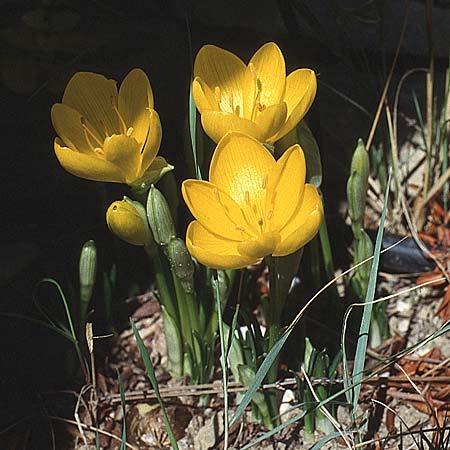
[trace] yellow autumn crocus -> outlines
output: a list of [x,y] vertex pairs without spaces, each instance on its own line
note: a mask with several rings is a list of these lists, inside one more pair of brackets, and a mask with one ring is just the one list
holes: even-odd
[[182,191],[185,202],[196,219],[189,224],[186,237],[187,249],[199,262],[209,267],[219,269],[235,269],[259,262],[267,255],[284,256],[294,252],[308,243],[318,231],[323,215],[323,209],[321,199],[315,187],[305,183],[306,166],[303,152],[298,143],[292,146],[276,161],[263,145],[253,138],[240,133],[230,132],[222,138],[215,149],[210,166],[209,181],[194,180],[190,179],[183,182]]
[[51,112],[52,123],[58,135],[54,142],[54,150],[61,165],[69,172],[79,177],[91,180],[124,183],[137,187],[143,183],[147,184],[156,180],[166,171],[172,168],[165,160],[157,154],[161,142],[162,132],[159,116],[155,110],[152,90],[146,74],[141,69],[133,69],[124,79],[118,92],[115,81],[98,74],[89,72],[78,72],[70,80],[65,90],[62,102],[53,105]]
[[315,71],[304,68],[295,70],[286,77],[285,61],[282,52],[275,43],[269,42],[262,46],[253,56],[247,66],[239,57],[228,51],[212,45],[206,45],[201,48],[196,57],[194,67],[193,96],[201,117],[203,128],[210,138],[217,143],[228,131],[244,132],[261,142],[273,143],[291,131],[302,119],[309,109],[315,97],[317,86]]

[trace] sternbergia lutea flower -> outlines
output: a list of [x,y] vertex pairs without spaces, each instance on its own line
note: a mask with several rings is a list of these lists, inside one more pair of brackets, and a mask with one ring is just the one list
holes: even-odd
[[250,135],[261,142],[273,143],[291,131],[302,119],[308,111],[315,97],[317,87],[315,74],[313,70],[303,68],[295,70],[286,77],[285,61],[282,52],[275,43],[269,42],[261,47],[253,56],[247,66],[237,55],[213,45],[202,46],[196,57],[194,68],[193,94],[196,105],[200,113],[203,127],[207,135],[217,143],[230,130]]
[[284,256],[294,252],[308,243],[318,232],[323,215],[322,201],[315,187],[310,184],[305,184],[306,166],[303,152],[298,144],[291,146],[277,162],[263,145],[253,138],[239,133],[230,132],[221,139],[216,148],[211,161],[208,181],[194,180],[190,179],[183,182],[182,191],[184,199],[195,219],[188,227],[186,238],[188,250],[199,262],[211,268],[224,269],[235,269],[259,262],[267,255]]
[[124,183],[137,187],[143,183],[148,184],[155,181],[165,172],[172,168],[165,160],[157,154],[161,141],[162,133],[159,116],[155,110],[152,90],[146,74],[141,69],[133,69],[124,79],[118,92],[115,81],[98,74],[87,72],[78,72],[70,80],[65,90],[62,102],[52,106],[51,116],[53,125],[58,135],[54,142],[54,150],[61,165],[69,172],[77,176],[91,180]]

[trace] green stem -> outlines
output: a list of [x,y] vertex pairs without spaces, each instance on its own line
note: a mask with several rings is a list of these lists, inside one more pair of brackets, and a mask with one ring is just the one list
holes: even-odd
[[[268,257],[267,262],[269,269],[270,297],[268,304],[268,308],[266,320],[267,328],[267,334],[268,338],[266,351],[269,353],[277,341],[281,327],[281,316],[284,306],[286,298],[281,292],[279,266],[279,259],[276,257]],[[278,415],[278,392],[271,390],[267,392],[269,410],[272,420]],[[279,356],[278,354],[267,374],[266,379],[267,384],[276,382],[278,377]]]
[[156,284],[158,289],[160,303],[165,307],[167,312],[177,323],[179,325],[180,320],[174,294],[173,287],[170,282],[170,274],[168,268],[164,266],[159,250],[154,243],[144,247],[153,265],[155,273]]
[[[177,300],[181,329],[182,342],[188,346],[193,353],[195,350],[193,339],[191,321],[191,316],[187,302],[187,295],[181,283],[176,274],[172,272],[173,283],[174,283]],[[196,358],[197,362],[200,359]]]
[[226,356],[225,339],[226,341],[222,317],[222,307],[221,290],[219,284],[219,278],[216,271],[213,282],[214,280],[214,294],[218,316],[218,323],[221,352],[220,361],[222,368],[222,376],[224,400],[224,450],[228,450],[229,431],[228,402],[228,366]]

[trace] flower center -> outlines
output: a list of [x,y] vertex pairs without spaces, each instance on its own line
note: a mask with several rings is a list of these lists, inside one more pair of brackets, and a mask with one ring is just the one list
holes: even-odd
[[239,205],[242,216],[249,230],[246,235],[250,235],[254,238],[265,234],[270,228],[270,222],[273,212],[272,210],[266,211],[265,208],[265,200],[267,193],[268,175],[266,174],[263,179],[261,184],[261,188],[250,194],[249,190],[244,192],[244,201]]
[[240,116],[242,111],[241,106],[239,100],[234,98],[233,92],[230,92],[228,96],[223,94],[219,86],[216,86],[214,90],[214,96],[217,103],[217,106],[221,111],[229,113]]

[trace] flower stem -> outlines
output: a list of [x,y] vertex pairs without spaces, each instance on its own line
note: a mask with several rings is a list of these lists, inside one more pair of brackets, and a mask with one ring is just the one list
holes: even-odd
[[[279,258],[275,257],[268,257],[266,261],[269,267],[269,278],[270,298],[268,304],[266,319],[267,329],[267,346],[266,351],[269,352],[275,344],[278,338],[281,327],[281,316],[285,301],[285,297],[280,291],[280,287]],[[267,392],[269,410],[273,422],[275,423],[274,417],[278,416],[278,391],[272,390]],[[275,359],[265,378],[267,383],[272,383],[276,382],[278,377],[279,354]]]
[[221,290],[219,284],[219,278],[216,271],[213,280],[214,294],[218,316],[218,324],[221,350],[220,361],[222,368],[222,377],[224,400],[224,450],[228,450],[229,431],[228,402],[228,363],[226,357],[225,334],[222,316],[222,305]]

